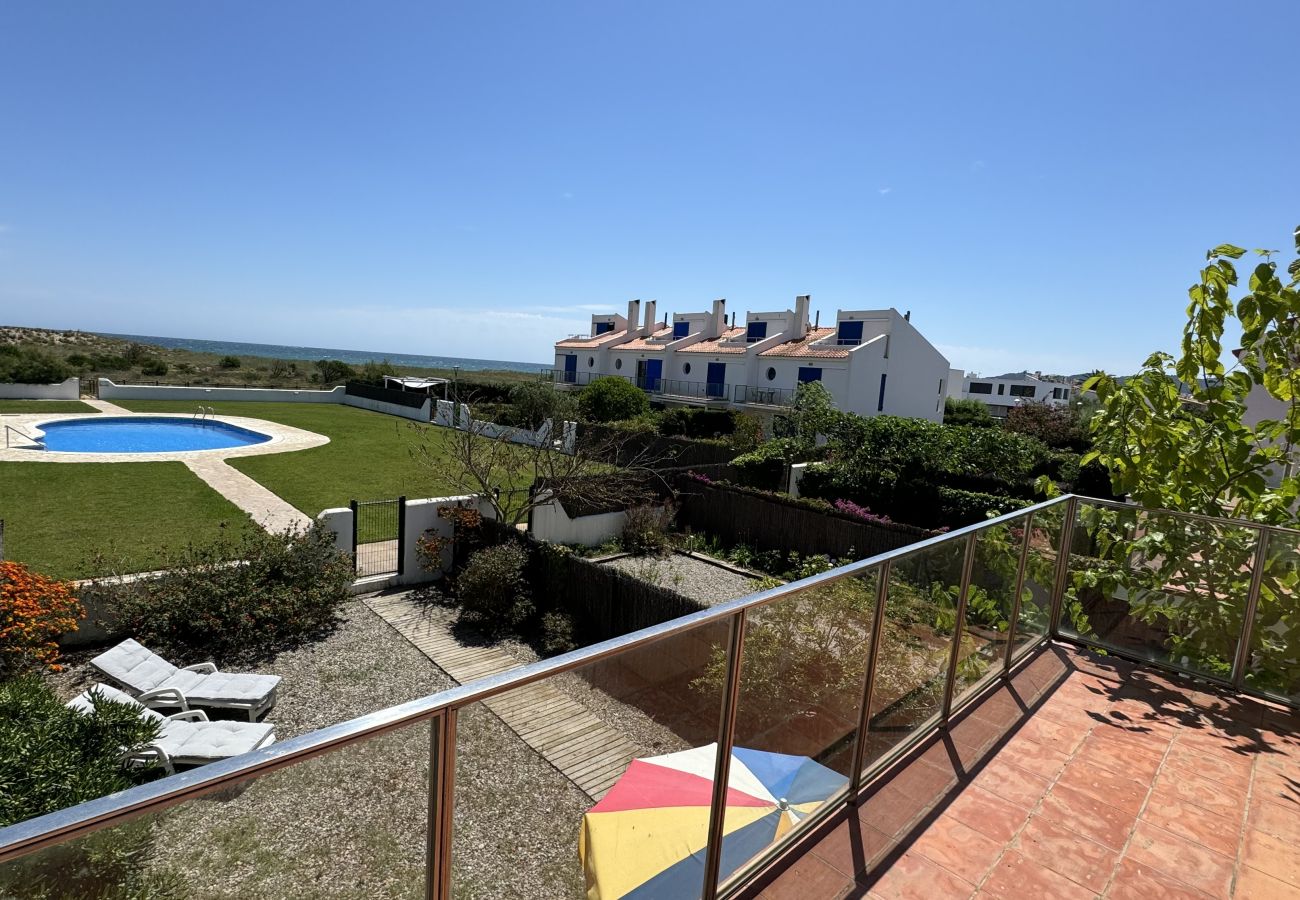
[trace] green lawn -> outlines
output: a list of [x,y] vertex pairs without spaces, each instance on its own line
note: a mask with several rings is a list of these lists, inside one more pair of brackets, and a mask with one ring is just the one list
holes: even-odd
[[72,400],[0,400],[0,413],[38,414],[49,413],[99,413],[98,409],[80,401]]
[[0,462],[0,518],[5,521],[4,557],[26,563],[44,574],[65,578],[107,574],[90,568],[90,557],[99,550],[128,572],[151,569],[159,549],[212,540],[226,527],[255,527],[244,513],[204,483],[180,462],[75,464],[30,462]]
[[[380,413],[332,404],[212,401],[217,414],[266,419],[328,436],[331,442],[325,446],[298,451],[230,460],[232,465],[310,516],[316,516],[322,509],[347,506],[350,500],[385,499],[405,495],[412,499],[447,495],[456,492],[440,472],[411,458],[411,449],[419,442],[419,431],[428,434],[431,447],[443,447],[445,431]],[[193,412],[193,401],[123,401],[120,405],[137,412]]]

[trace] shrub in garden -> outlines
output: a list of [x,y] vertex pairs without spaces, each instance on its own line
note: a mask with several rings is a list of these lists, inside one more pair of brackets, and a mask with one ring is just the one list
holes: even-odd
[[34,384],[50,384],[60,382],[73,375],[71,368],[63,361],[40,349],[9,345],[0,347],[0,382]]
[[58,647],[56,641],[61,634],[76,630],[78,620],[85,617],[85,610],[72,594],[72,585],[42,576],[18,562],[0,562],[0,681],[25,671],[47,667],[57,670]]
[[524,571],[528,561],[528,555],[524,548],[512,542],[484,548],[474,553],[456,578],[456,592],[462,608],[462,615],[468,622],[478,625],[491,634],[506,631],[522,623],[532,614],[534,609]]
[[577,645],[574,636],[574,621],[572,616],[567,612],[556,610],[543,615],[541,623],[542,629],[542,653],[547,656],[557,655],[575,649]]
[[167,363],[159,359],[149,359],[141,365],[141,374],[149,376],[164,376],[168,374],[169,368]]
[[561,422],[577,419],[577,404],[572,394],[557,390],[549,383],[537,382],[522,382],[512,387],[509,394],[513,412],[514,424],[535,430],[549,417],[558,429]]
[[649,402],[645,393],[624,379],[608,376],[594,379],[580,394],[579,407],[584,419],[600,422],[609,422],[633,418],[649,411]]
[[213,658],[226,662],[255,660],[318,635],[334,625],[340,607],[350,598],[349,588],[355,576],[351,559],[335,550],[333,535],[315,523],[306,531],[271,534],[252,528],[235,540],[223,539],[207,545],[191,545],[163,561],[164,576],[118,584],[98,582],[92,589],[104,599],[111,619],[124,631],[152,648],[164,650],[192,663]]
[[634,506],[627,510],[624,524],[621,534],[621,546],[628,552],[636,554],[658,554],[664,552],[668,545],[668,533],[675,513],[671,505],[647,505]]
[[943,420],[944,425],[955,425],[981,427],[996,427],[998,423],[991,414],[987,405],[977,399],[960,399],[946,398]]
[[[121,762],[122,751],[140,749],[157,739],[158,722],[141,719],[133,706],[96,698],[94,713],[89,715],[69,709],[39,677],[28,675],[0,683],[0,826],[5,826],[120,791],[159,775],[160,768],[126,769]],[[184,896],[183,885],[172,875],[150,873],[143,864],[152,850],[151,823],[142,821],[123,825],[0,866],[0,896],[65,900],[69,898],[167,898]]]
[[242,364],[240,358],[234,355],[224,355],[219,361],[218,365],[224,369],[233,369],[240,368]]

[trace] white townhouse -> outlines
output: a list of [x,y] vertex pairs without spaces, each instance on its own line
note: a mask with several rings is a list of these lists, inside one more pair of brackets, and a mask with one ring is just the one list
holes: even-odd
[[663,403],[739,408],[770,413],[789,403],[799,382],[822,381],[839,409],[863,415],[886,414],[941,421],[948,388],[949,363],[910,322],[910,315],[893,310],[838,310],[833,327],[809,323],[810,295],[800,295],[793,310],[746,313],[743,326],[728,318],[725,300],[715,300],[710,311],[677,314],[658,322],[655,302],[630,301],[627,316],[592,316],[591,334],[570,337],[555,343],[556,360],[552,378],[559,387],[580,387],[601,376],[625,377]]
[[1045,376],[1040,372],[1025,371],[986,378],[975,375],[964,375],[963,370],[953,369],[948,379],[954,390],[949,394],[955,399],[974,399],[985,403],[994,417],[1004,419],[1012,408],[1023,403],[1043,403],[1053,406],[1068,406],[1078,393],[1078,385],[1061,376]]

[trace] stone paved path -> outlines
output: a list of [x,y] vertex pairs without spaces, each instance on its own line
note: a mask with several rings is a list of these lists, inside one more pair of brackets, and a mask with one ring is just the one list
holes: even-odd
[[[620,732],[604,723],[572,697],[545,681],[492,698],[483,703],[523,740],[595,801],[602,798],[639,752]],[[364,602],[461,685],[520,666],[519,661],[496,647],[463,644],[451,633],[450,626],[456,614],[451,610],[418,606],[406,594],[372,597]]]
[[133,413],[129,410],[106,401],[88,397],[82,397],[81,402],[93,407],[104,413],[108,413],[116,415],[133,415]]
[[228,465],[222,459],[207,458],[185,460],[185,465],[208,485],[250,515],[256,523],[269,532],[280,532],[289,528],[304,529],[310,526],[312,519],[251,478]]

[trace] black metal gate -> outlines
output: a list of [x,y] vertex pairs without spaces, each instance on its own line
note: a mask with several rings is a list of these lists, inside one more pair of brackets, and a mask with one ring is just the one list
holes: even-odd
[[353,499],[350,504],[353,515],[352,543],[355,571],[359,578],[403,573],[403,547],[405,543],[405,514],[406,496],[394,499],[358,501]]

